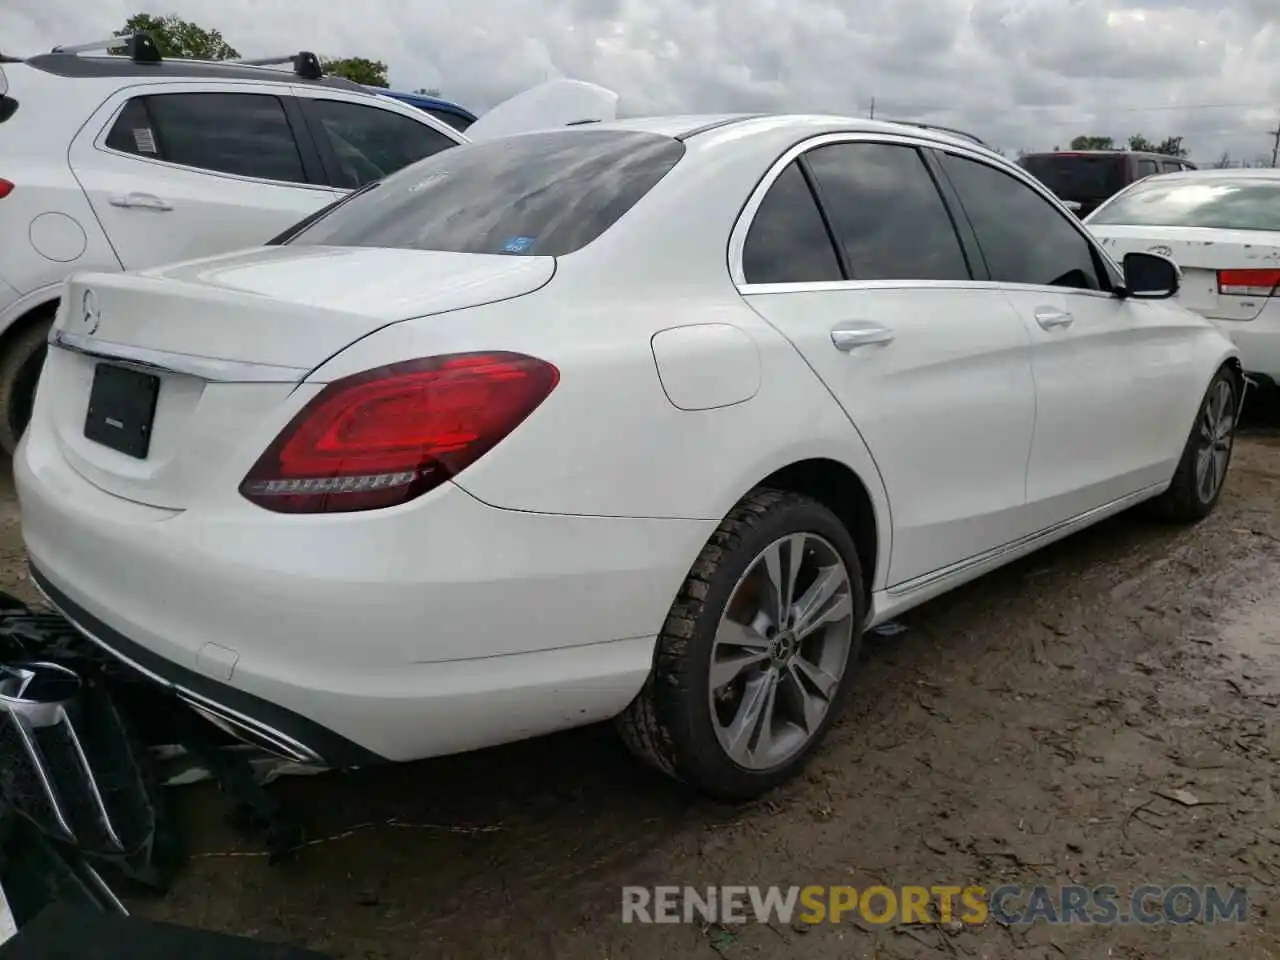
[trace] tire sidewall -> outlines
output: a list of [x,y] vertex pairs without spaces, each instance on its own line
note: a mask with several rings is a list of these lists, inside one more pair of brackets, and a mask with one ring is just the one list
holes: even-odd
[[[685,744],[696,766],[711,783],[723,786],[728,794],[754,796],[792,778],[802,768],[837,718],[855,677],[866,613],[866,602],[856,548],[844,525],[830,511],[815,501],[797,499],[780,505],[761,518],[731,551],[722,557],[712,577],[689,642],[689,683],[683,697]],[[777,539],[795,533],[819,534],[835,548],[845,565],[851,581],[855,629],[843,675],[829,708],[815,735],[796,755],[777,767],[760,771],[743,768],[726,755],[716,735],[709,703],[709,678],[715,635],[722,615],[737,584],[763,550]]]

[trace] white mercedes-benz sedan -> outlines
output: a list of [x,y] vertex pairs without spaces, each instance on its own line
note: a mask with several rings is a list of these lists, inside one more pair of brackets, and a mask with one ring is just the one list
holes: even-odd
[[1206,517],[1222,491],[1245,385],[1234,345],[1208,321],[1174,303],[1181,277],[1171,260],[1136,251],[1119,268],[1053,194],[1003,157],[949,133],[839,117],[666,117],[585,125],[460,146],[407,168],[313,216],[268,246],[126,275],[80,275],[67,282],[16,472],[32,576],[54,606],[92,640],[229,730],[293,759],[338,768],[445,755],[614,718],[630,747],[660,769],[720,798],[752,798],[796,774],[820,743],[854,682],[863,630],[1072,532],[1144,501],[1177,522]]

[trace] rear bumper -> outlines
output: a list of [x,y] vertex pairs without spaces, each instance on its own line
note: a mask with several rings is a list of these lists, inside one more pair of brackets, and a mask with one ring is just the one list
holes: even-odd
[[254,742],[296,760],[340,767],[418,759],[485,747],[610,718],[625,708],[649,675],[655,636],[685,575],[716,523],[535,514],[491,508],[449,484],[402,508],[317,518],[276,515],[245,502],[178,512],[151,508],[109,495],[86,481],[63,459],[46,427],[36,421],[13,458],[24,536],[35,579],[63,614],[99,645]]
[[299,714],[169,661],[118,632],[72,600],[33,564],[28,565],[32,582],[53,608],[86,637],[103,650],[146,677],[172,690],[179,698],[230,733],[295,762],[349,768],[384,762],[384,758]]

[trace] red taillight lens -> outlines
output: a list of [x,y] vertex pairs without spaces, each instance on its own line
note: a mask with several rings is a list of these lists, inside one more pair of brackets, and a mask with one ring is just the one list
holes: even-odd
[[7,180],[0,178],[0,200],[7,196],[14,190],[14,184]]
[[407,502],[455,476],[502,440],[546,399],[559,381],[559,370],[547,362],[513,352],[456,354],[408,361],[360,373],[329,384],[294,417],[245,477],[239,491],[249,500],[272,511],[290,513],[327,513],[374,509]]
[[1280,269],[1270,268],[1258,268],[1256,269],[1242,269],[1220,270],[1218,274],[1218,285],[1220,294],[1227,295],[1269,297],[1275,295],[1277,287],[1280,287]]

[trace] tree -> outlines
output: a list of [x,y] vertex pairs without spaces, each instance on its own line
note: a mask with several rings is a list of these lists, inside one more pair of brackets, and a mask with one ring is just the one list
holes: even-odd
[[138,32],[147,33],[156,44],[162,57],[175,57],[208,60],[238,59],[241,55],[226,42],[219,31],[203,28],[192,22],[181,19],[175,14],[156,15],[144,13],[138,13],[128,19],[122,29],[116,31],[115,36],[129,36]]
[[1140,134],[1134,134],[1128,138],[1129,149],[1138,152],[1156,152],[1156,146],[1144,136]]
[[386,75],[388,66],[382,61],[375,61],[359,57],[337,59],[321,59],[321,67],[324,73],[343,77],[359,84],[384,88],[389,86]]
[[1103,136],[1084,135],[1075,137],[1071,142],[1070,147],[1073,150],[1111,150],[1115,148],[1113,138]]
[[1188,152],[1183,146],[1183,137],[1179,136],[1177,137],[1168,137],[1155,146],[1155,152],[1169,156],[1180,157],[1186,157]]

